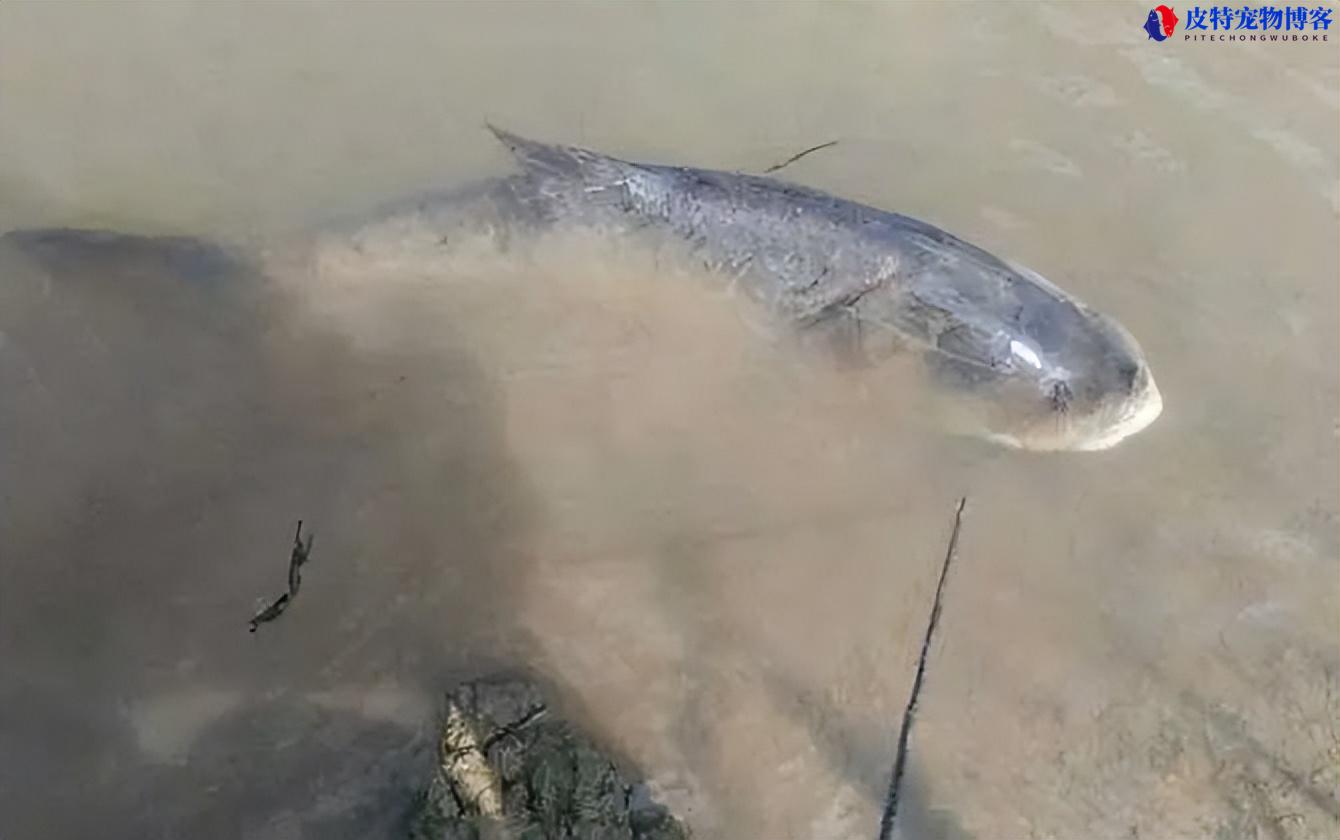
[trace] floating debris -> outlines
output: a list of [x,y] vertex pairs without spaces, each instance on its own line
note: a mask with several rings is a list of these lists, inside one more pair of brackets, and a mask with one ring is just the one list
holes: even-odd
[[288,571],[288,589],[280,597],[257,613],[249,622],[249,632],[256,632],[260,624],[270,622],[281,616],[298,594],[301,583],[301,566],[308,561],[315,535],[309,533],[305,545],[302,538],[303,520],[298,520]]

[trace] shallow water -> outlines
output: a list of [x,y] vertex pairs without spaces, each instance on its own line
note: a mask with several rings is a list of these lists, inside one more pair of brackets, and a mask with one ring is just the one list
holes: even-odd
[[[1339,81],[1334,43],[1281,47],[1146,41],[1141,5],[700,4],[288,5],[182,4],[0,6],[0,230],[65,224],[206,237],[258,263],[183,273],[126,253],[61,251],[43,267],[14,252],[0,257],[0,834],[7,837],[126,836],[393,837],[425,768],[436,697],[454,678],[500,668],[535,672],[705,837],[874,837],[923,624],[958,497],[970,502],[911,750],[907,837],[1328,836],[1340,825],[1340,659],[1335,646],[1339,303],[1336,239]],[[1054,457],[1014,453],[938,433],[904,372],[827,370],[770,343],[692,268],[624,243],[548,239],[505,254],[469,238],[430,259],[399,231],[358,254],[336,237],[294,256],[291,235],[328,218],[354,218],[396,195],[511,171],[483,121],[632,158],[756,172],[820,141],[840,140],[784,170],[795,181],[926,219],[1034,268],[1126,325],[1144,346],[1167,405],[1154,426],[1109,452]],[[296,518],[317,534],[301,597],[279,622],[246,633],[257,600],[277,594]]]

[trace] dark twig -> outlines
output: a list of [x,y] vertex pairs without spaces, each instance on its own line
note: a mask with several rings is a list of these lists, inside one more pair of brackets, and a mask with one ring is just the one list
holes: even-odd
[[779,170],[814,152],[836,145],[839,140],[835,140],[820,144],[804,150],[781,162],[762,171],[765,175]]
[[253,633],[257,631],[259,625],[276,619],[284,612],[297,596],[301,583],[300,567],[308,561],[315,535],[309,533],[305,546],[302,539],[302,520],[298,520],[288,573],[288,590],[272,603],[266,606],[249,621],[249,631]]
[[891,840],[896,818],[900,788],[905,769],[909,738],[921,689],[923,684],[931,642],[940,618],[943,594],[950,565],[956,553],[959,534],[967,500],[967,496],[960,498],[956,511],[952,529],[921,648],[917,667],[908,702],[904,712],[893,770],[886,800],[886,805],[880,824],[879,840]]
[[291,598],[296,598],[301,582],[300,567],[308,560],[314,539],[314,534],[309,534],[305,547],[301,538],[303,520],[299,520],[295,534],[294,544],[291,554],[288,578],[289,594]]

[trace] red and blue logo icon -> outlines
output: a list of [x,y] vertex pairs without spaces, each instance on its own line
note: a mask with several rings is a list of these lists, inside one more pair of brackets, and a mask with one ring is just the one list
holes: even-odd
[[1175,12],[1170,6],[1160,5],[1150,10],[1143,28],[1150,39],[1160,42],[1165,40],[1172,35],[1179,21]]

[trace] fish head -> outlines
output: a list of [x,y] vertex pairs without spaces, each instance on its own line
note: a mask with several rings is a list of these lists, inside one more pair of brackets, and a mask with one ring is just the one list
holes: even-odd
[[963,294],[942,306],[949,326],[937,335],[930,361],[939,381],[956,387],[945,389],[956,397],[967,396],[975,433],[1009,447],[1039,451],[1092,451],[1108,449],[1149,426],[1162,413],[1163,399],[1141,347],[1131,333],[1110,316],[1094,311],[1029,270],[1021,268],[1000,285],[1000,293],[972,298]]
[[1070,316],[1075,324],[1062,335],[1038,337],[1038,331],[1009,339],[1009,351],[1015,359],[1013,374],[1002,390],[1018,392],[1002,402],[990,438],[1018,448],[1042,451],[1095,451],[1108,449],[1149,426],[1162,412],[1163,400],[1147,361],[1134,337],[1112,317],[1079,307]]

